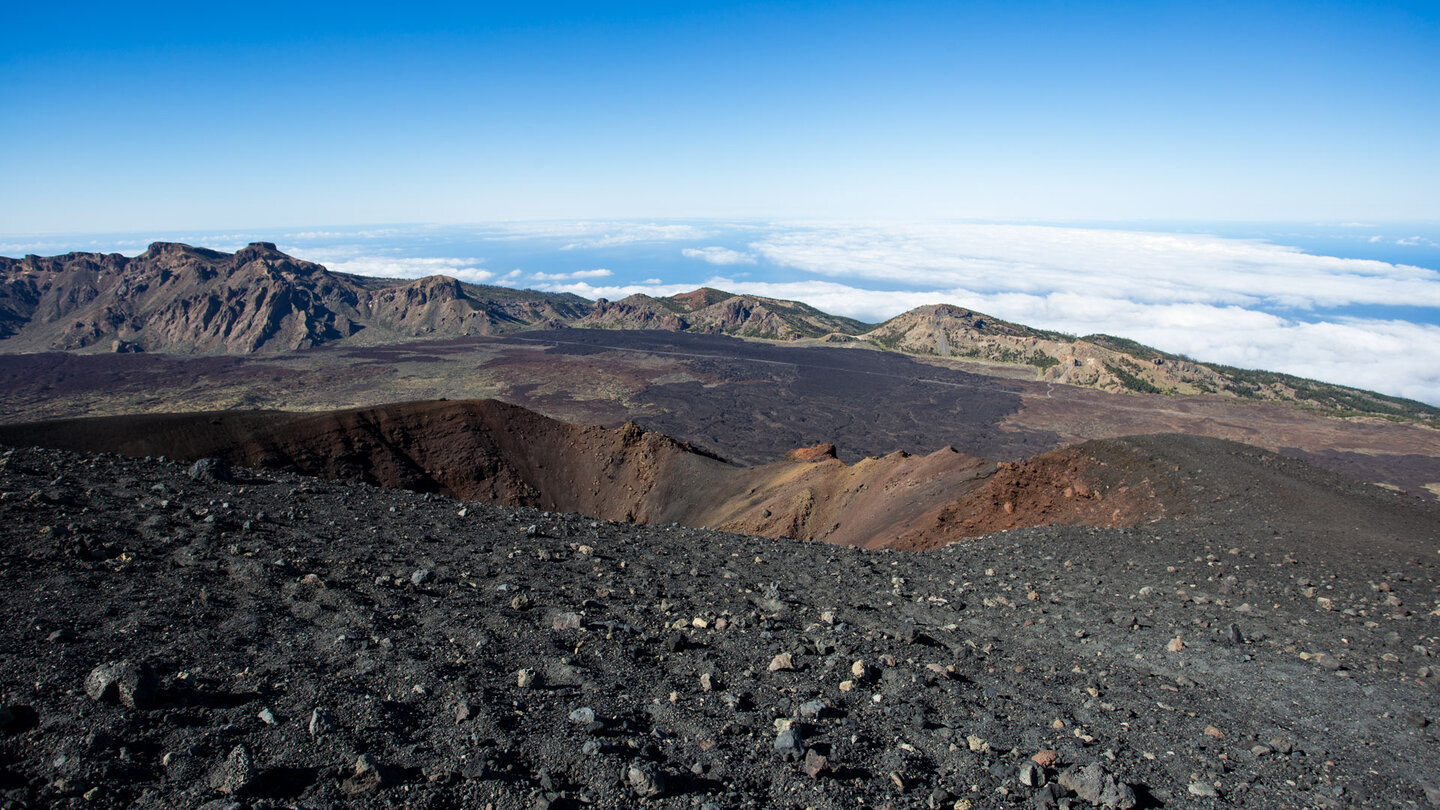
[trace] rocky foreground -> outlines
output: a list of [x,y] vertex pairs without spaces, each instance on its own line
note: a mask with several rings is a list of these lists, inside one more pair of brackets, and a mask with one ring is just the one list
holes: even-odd
[[[1437,572],[1440,544],[1434,507],[1388,493],[1334,489],[1327,504],[1285,504],[1280,483],[1244,502],[1130,529],[1042,528],[999,533],[924,553],[884,552],[657,526],[647,527],[210,465],[16,448],[0,459],[0,807],[949,807],[1440,807]],[[1384,526],[1339,518],[1323,542],[1286,524],[1287,509],[1345,509],[1358,498],[1408,517]]]

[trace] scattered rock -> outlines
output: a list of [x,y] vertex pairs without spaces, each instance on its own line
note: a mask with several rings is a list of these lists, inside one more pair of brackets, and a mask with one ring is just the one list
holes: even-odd
[[152,669],[145,663],[138,664],[127,661],[120,661],[100,665],[91,670],[85,681],[85,689],[88,696],[99,702],[117,702],[130,708],[147,709],[154,705],[158,690],[158,680]]
[[1033,759],[1023,762],[1019,767],[1017,773],[1017,777],[1021,784],[1031,787],[1038,787],[1045,783],[1045,779],[1043,770]]
[[828,758],[820,754],[813,749],[811,749],[805,752],[804,761],[804,771],[810,778],[814,779],[828,772],[829,768]]
[[1083,800],[1093,805],[1120,810],[1129,810],[1137,804],[1137,798],[1132,788],[1127,784],[1119,782],[1098,762],[1093,762],[1085,766],[1078,768],[1074,766],[1061,773],[1058,779],[1060,785],[1075,793]]
[[211,771],[208,784],[215,790],[230,795],[237,795],[249,788],[257,774],[252,755],[248,747],[242,743],[232,748],[226,758]]
[[309,735],[314,739],[331,733],[335,730],[335,721],[328,711],[322,707],[315,707],[312,712],[308,726]]
[[232,481],[232,467],[227,460],[220,458],[204,458],[195,462],[188,468],[188,475],[192,480],[206,482],[219,482],[223,483]]
[[774,750],[786,761],[798,761],[803,757],[805,748],[800,733],[793,725],[781,731],[774,740],[773,745]]
[[787,652],[783,652],[774,656],[767,666],[768,672],[785,671],[789,671],[794,670],[792,653]]
[[372,758],[367,755],[362,755],[357,758],[351,774],[341,782],[340,788],[341,792],[350,797],[358,797],[375,791],[383,786],[384,778],[381,770]]
[[1198,797],[1216,797],[1218,792],[1214,785],[1203,781],[1192,781],[1188,786],[1187,791],[1190,795]]
[[798,708],[798,715],[802,718],[812,720],[820,718],[828,708],[827,702],[818,699],[803,703]]
[[666,781],[662,772],[653,762],[637,762],[629,765],[626,770],[624,781],[637,795],[643,798],[652,798],[660,796],[665,792]]

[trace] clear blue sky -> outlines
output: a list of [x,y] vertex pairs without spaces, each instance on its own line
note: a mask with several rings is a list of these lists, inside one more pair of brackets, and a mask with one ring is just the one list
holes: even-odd
[[994,220],[1440,220],[1440,4],[1433,2],[872,3],[385,4],[15,3],[7,7],[0,59],[0,233],[17,233],[587,217],[964,217]]

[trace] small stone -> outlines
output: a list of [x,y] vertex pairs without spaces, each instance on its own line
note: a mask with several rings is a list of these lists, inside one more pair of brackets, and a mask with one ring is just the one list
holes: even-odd
[[702,673],[699,680],[703,692],[712,692],[716,685],[714,676],[710,673]]
[[819,719],[824,713],[828,707],[825,701],[817,699],[801,704],[798,709],[799,716],[806,719]]
[[522,669],[516,672],[516,678],[517,686],[521,689],[530,689],[536,685],[537,676],[535,671],[531,669]]
[[1177,636],[1169,641],[1166,646],[1166,649],[1170,652],[1177,653],[1187,648],[1186,647],[1181,638]]
[[232,748],[225,760],[218,765],[210,774],[209,781],[211,788],[229,795],[234,795],[246,790],[256,777],[256,771],[250,751],[243,743]]
[[1106,772],[1103,766],[1097,762],[1093,762],[1080,769],[1073,766],[1060,774],[1058,781],[1065,788],[1075,793],[1083,800],[1091,804],[1099,804],[1102,792],[1104,792]]
[[595,713],[590,707],[582,707],[572,710],[569,714],[569,720],[573,723],[581,725],[588,725],[595,722]]
[[191,479],[197,481],[220,482],[229,482],[232,478],[232,469],[230,464],[227,460],[219,458],[203,458],[193,463],[188,470],[188,474]]
[[319,737],[334,731],[335,727],[333,717],[322,707],[315,707],[312,712],[308,727],[309,733],[312,737]]
[[1250,748],[1250,753],[1257,757],[1264,756],[1273,753],[1273,749],[1263,744],[1256,744]]
[[989,743],[977,735],[967,735],[966,739],[968,747],[971,752],[981,753],[990,751]]
[[810,748],[805,754],[803,767],[806,775],[813,779],[817,778],[828,771],[828,758],[819,754],[814,750]]
[[352,775],[345,779],[340,786],[341,792],[351,797],[360,796],[374,791],[383,785],[383,774],[373,759],[367,755],[362,755],[357,758],[354,766]]
[[118,702],[130,708],[145,709],[153,706],[158,690],[158,681],[152,669],[144,663],[134,664],[128,661],[121,661],[104,664],[95,668],[88,674],[85,684],[86,692],[92,699],[103,702]]
[[431,571],[427,568],[419,568],[411,574],[410,580],[413,585],[419,587],[431,579]]
[[1044,772],[1040,766],[1032,760],[1027,760],[1020,765],[1017,772],[1017,778],[1024,785],[1030,787],[1040,787],[1045,781]]
[[455,720],[456,724],[460,724],[470,719],[475,713],[474,707],[466,700],[462,700],[456,705],[455,714]]
[[636,794],[643,798],[652,798],[662,795],[665,789],[665,779],[658,767],[649,762],[637,762],[628,766],[625,775],[625,782]]
[[533,524],[527,527],[526,532],[527,537],[533,538],[542,535],[538,526]]
[[782,671],[789,671],[794,670],[792,653],[787,652],[783,652],[774,656],[766,669],[771,672]]
[[258,719],[267,725],[276,725],[276,718],[272,711],[268,708],[262,708],[257,714]]
[[555,617],[552,621],[552,630],[558,631],[577,630],[581,628],[581,620],[578,614],[571,612],[564,612]]
[[862,682],[866,679],[869,674],[869,668],[863,659],[852,662],[851,673],[855,681]]
[[1045,749],[1038,752],[1031,757],[1031,760],[1041,767],[1052,767],[1056,762],[1058,758],[1057,752],[1052,749]]
[[1187,791],[1190,795],[1200,797],[1215,797],[1219,794],[1216,789],[1212,784],[1201,781],[1193,781],[1188,786]]
[[796,761],[802,758],[804,751],[803,741],[798,730],[792,726],[786,728],[778,734],[773,744],[774,749],[785,761]]
[[1212,725],[1207,725],[1205,728],[1203,733],[1207,736],[1217,739],[1223,739],[1226,735],[1216,727]]

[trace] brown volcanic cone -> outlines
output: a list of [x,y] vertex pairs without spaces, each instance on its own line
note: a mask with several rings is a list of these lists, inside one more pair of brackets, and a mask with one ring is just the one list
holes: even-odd
[[1127,528],[1164,518],[1186,516],[1308,533],[1314,543],[1347,544],[1347,526],[1394,524],[1397,537],[1414,533],[1393,495],[1246,445],[1196,437],[1161,435],[1086,442],[1016,463],[995,463],[946,448],[921,457],[899,452],[846,465],[828,444],[794,451],[783,461],[752,468],[737,467],[631,423],[616,428],[570,425],[500,401],[474,400],[404,403],[323,413],[239,412],[112,417],[0,426],[0,442],[183,458],[222,457],[242,466],[281,469],[509,505],[529,506],[607,519],[702,526],[743,533],[874,547],[922,549],[1003,530],[1052,525]]
[[294,470],[315,475],[452,495],[457,498],[575,512],[607,519],[648,521],[653,510],[652,495],[657,483],[678,474],[674,468],[723,468],[727,465],[660,434],[645,433],[632,423],[616,429],[563,424],[522,408],[491,400],[415,402],[314,414],[277,412],[226,412],[81,419],[5,427],[0,441],[68,448],[92,448],[135,456],[163,454],[187,460],[215,456],[248,467]]
[[1127,473],[1135,464],[1106,470],[1104,463],[1071,450],[1048,454],[1021,464],[997,464],[947,448],[922,457],[898,452],[848,465],[837,459],[833,444],[793,450],[784,461],[753,468],[735,467],[660,434],[647,433],[632,423],[613,429],[565,424],[496,400],[404,403],[323,413],[229,412],[82,419],[0,427],[0,442],[185,458],[222,457],[241,466],[287,470],[503,504],[531,506],[609,519],[712,527],[741,533],[820,540],[841,544],[906,548],[928,547],[1000,529],[1053,523],[1124,527],[1165,512],[1148,480],[1131,481]]

